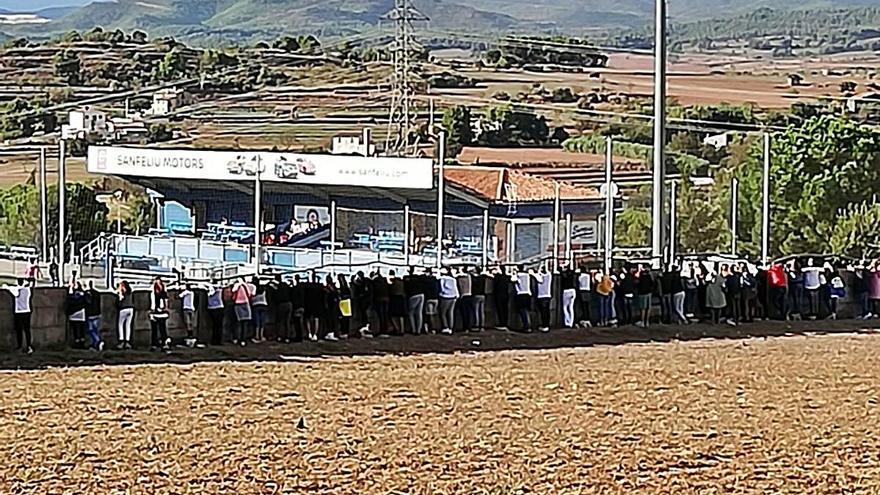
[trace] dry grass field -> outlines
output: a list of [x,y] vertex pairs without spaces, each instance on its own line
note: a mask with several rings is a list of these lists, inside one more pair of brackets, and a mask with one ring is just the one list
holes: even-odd
[[516,351],[469,354],[335,358],[283,363],[233,363],[65,368],[1,373],[0,399],[0,493],[236,493],[384,494],[765,493],[880,493],[880,337],[839,335],[722,341],[631,345],[545,351]]

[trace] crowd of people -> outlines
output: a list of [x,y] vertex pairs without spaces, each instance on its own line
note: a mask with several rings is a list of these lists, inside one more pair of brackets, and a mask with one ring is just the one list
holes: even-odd
[[[840,300],[850,295],[858,304],[858,318],[880,318],[880,262],[842,268],[808,259],[761,267],[745,263],[718,263],[692,262],[655,271],[641,264],[628,264],[611,272],[564,265],[554,273],[545,266],[537,270],[499,266],[484,270],[473,267],[433,269],[409,268],[406,274],[373,272],[319,277],[317,273],[287,277],[279,275],[270,280],[241,278],[231,283],[190,284],[181,280],[174,286],[187,346],[200,345],[196,337],[197,288],[205,291],[211,345],[260,343],[267,340],[267,322],[272,321],[272,337],[281,343],[430,333],[449,334],[458,331],[486,331],[488,309],[491,305],[492,328],[510,330],[509,316],[514,316],[517,332],[550,331],[554,308],[560,316],[555,325],[567,328],[609,327],[632,325],[646,328],[654,324],[686,325],[697,322],[734,325],[760,320],[837,319]],[[101,294],[92,283],[84,284],[72,277],[65,307],[75,347],[104,350],[101,332]],[[166,324],[171,316],[169,288],[157,277],[150,288],[148,316],[151,327],[151,348],[168,350],[172,344]],[[125,280],[116,287],[117,349],[131,349],[135,307],[132,287]],[[5,287],[14,295],[19,349],[32,353],[30,333],[30,282],[23,278],[17,285]]]

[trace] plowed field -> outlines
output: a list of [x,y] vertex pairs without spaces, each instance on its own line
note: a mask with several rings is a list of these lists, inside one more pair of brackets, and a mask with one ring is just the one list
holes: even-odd
[[880,336],[841,335],[632,345],[541,351],[516,351],[473,354],[331,358],[283,363],[230,363],[88,367],[0,373],[0,493],[315,493],[364,494],[775,493],[880,493]]

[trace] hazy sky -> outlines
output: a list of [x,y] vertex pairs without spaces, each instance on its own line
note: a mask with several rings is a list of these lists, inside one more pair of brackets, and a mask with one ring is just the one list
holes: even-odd
[[89,3],[94,0],[0,0],[0,8],[13,11],[29,11],[42,9],[48,7],[79,5],[83,5]]

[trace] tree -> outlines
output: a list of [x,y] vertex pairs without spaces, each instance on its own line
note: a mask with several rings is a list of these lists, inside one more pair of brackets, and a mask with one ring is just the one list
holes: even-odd
[[512,109],[509,105],[490,107],[484,114],[479,140],[482,145],[493,146],[532,145],[543,145],[547,143],[550,131],[545,117]]
[[472,117],[470,108],[463,106],[457,106],[444,110],[442,121],[442,125],[447,134],[447,156],[451,158],[457,156],[463,147],[472,144],[473,138]]
[[[40,241],[39,190],[34,184],[20,184],[0,189],[0,237],[9,245],[38,246]],[[73,242],[89,242],[108,227],[106,206],[97,201],[94,189],[82,184],[67,184],[67,206],[68,228]],[[57,225],[57,185],[50,185],[48,190],[50,219],[49,225]],[[57,232],[49,229],[49,245],[57,245]]]
[[[775,254],[792,254],[800,252],[823,252],[829,250],[829,239],[834,231],[839,214],[851,205],[871,201],[880,187],[880,132],[841,117],[820,116],[807,119],[802,126],[788,128],[786,132],[774,135],[771,148],[771,246]],[[760,245],[760,215],[763,153],[761,142],[753,142],[746,160],[740,168],[741,199],[740,214],[746,225],[753,225],[751,240],[753,245]]]
[[54,71],[56,76],[64,80],[67,84],[72,86],[81,84],[82,80],[82,76],[81,61],[79,55],[69,50],[64,50],[57,53],[53,58]]
[[860,259],[874,259],[880,256],[880,203],[875,202],[871,203],[863,202],[856,204],[849,205],[838,218],[830,239],[831,251],[836,254],[846,255]]
[[144,31],[136,30],[131,33],[131,42],[138,44],[143,44],[147,43],[148,37]]
[[180,50],[175,48],[168,52],[160,62],[156,70],[156,76],[159,81],[171,81],[182,78],[186,75],[186,62]]

